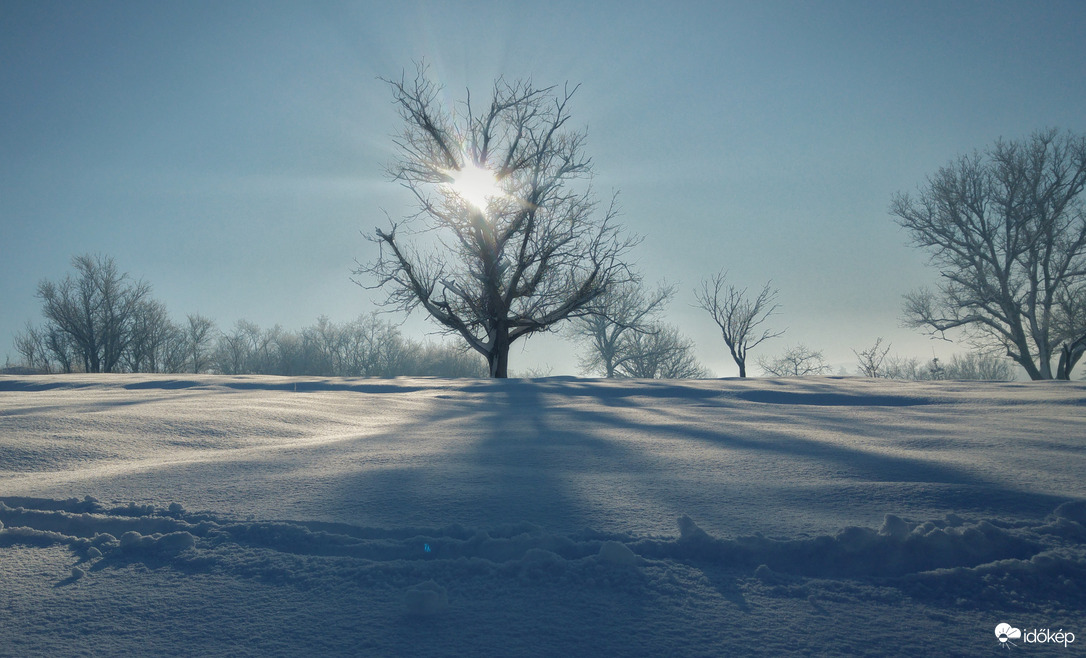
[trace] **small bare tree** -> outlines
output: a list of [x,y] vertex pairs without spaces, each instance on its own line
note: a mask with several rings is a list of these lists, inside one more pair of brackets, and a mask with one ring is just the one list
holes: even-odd
[[[421,65],[414,80],[387,80],[406,127],[396,144],[401,157],[389,168],[390,177],[414,193],[420,211],[387,230],[377,229],[372,240],[382,247],[376,261],[355,271],[372,277],[389,292],[386,304],[409,311],[421,306],[446,332],[456,334],[487,360],[491,377],[508,377],[508,353],[513,341],[585,314],[590,303],[612,286],[632,278],[622,258],[636,241],[619,235],[614,202],[599,214],[588,178],[592,167],[584,152],[585,132],[569,129],[569,103],[576,89],[537,88],[529,81],[495,82],[491,101],[480,109],[468,99],[454,111],[449,110]],[[431,229],[438,248],[425,256],[403,239],[409,228]]]
[[738,367],[740,377],[746,377],[747,352],[766,340],[781,336],[785,331],[774,332],[767,329],[759,329],[778,307],[775,301],[778,292],[767,282],[755,298],[748,297],[746,290],[727,284],[727,273],[723,270],[702,282],[701,288],[695,291],[697,306],[709,312],[720,329],[733,359]]
[[660,284],[653,292],[646,292],[639,282],[632,281],[613,288],[592,303],[593,312],[580,318],[575,322],[573,331],[588,344],[588,349],[580,364],[583,371],[599,373],[608,378],[616,377],[616,370],[626,361],[635,357],[632,349],[633,335],[653,332],[653,323],[675,292],[674,286]]
[[891,348],[891,344],[887,344],[885,348],[882,347],[882,337],[878,337],[873,346],[865,350],[859,352],[853,351],[859,361],[858,365],[860,374],[867,377],[875,378],[884,377],[883,364]]
[[906,295],[906,323],[940,335],[949,330],[962,327],[980,347],[996,347],[1018,362],[1033,380],[1053,378],[1052,361],[1057,352],[1063,352],[1055,378],[1069,379],[1071,369],[1086,348],[1086,328],[1061,321],[1061,300],[1077,305],[1086,279],[1086,204],[1082,195],[1086,182],[1086,137],[1046,129],[1023,141],[999,141],[984,153],[961,157],[928,179],[915,196],[897,194],[889,210],[910,233],[916,245],[928,249],[944,280],[938,291],[921,290]]
[[772,358],[758,357],[757,364],[767,376],[783,377],[797,377],[827,374],[831,368],[825,363],[822,351],[817,351],[800,344],[789,348],[779,356]]

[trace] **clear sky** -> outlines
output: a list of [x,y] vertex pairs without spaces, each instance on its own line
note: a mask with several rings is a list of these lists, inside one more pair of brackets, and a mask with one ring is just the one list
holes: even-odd
[[[966,348],[932,341],[900,326],[901,295],[936,278],[886,211],[893,192],[911,190],[956,155],[1050,126],[1086,132],[1086,3],[1082,2],[399,2],[65,2],[2,0],[0,8],[0,352],[15,357],[11,339],[27,320],[41,321],[35,289],[41,278],[62,279],[74,254],[112,254],[121,269],[148,281],[177,320],[198,311],[227,329],[240,319],[298,330],[323,314],[340,323],[373,310],[377,295],[350,282],[355,260],[370,261],[376,248],[359,234],[409,210],[406,194],[382,175],[400,124],[382,76],[395,76],[424,58],[451,101],[488,92],[495,76],[583,85],[572,103],[575,124],[587,127],[599,192],[618,191],[626,227],[645,238],[635,257],[648,281],[664,279],[680,287],[667,318],[696,341],[699,358],[720,377],[737,374],[710,316],[691,307],[697,282],[724,266],[736,282],[756,289],[769,278],[780,291],[780,313],[772,321],[786,336],[764,345],[767,356],[798,342],[824,351],[828,361],[854,369],[854,353],[883,335],[898,353],[930,358]],[[513,349],[510,367],[576,375],[576,361],[566,341],[548,335]],[[404,331],[419,338],[430,326],[418,317]]]

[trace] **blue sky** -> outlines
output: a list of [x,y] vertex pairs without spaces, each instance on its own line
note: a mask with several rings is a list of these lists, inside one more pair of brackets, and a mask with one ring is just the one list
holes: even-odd
[[[736,282],[756,288],[769,278],[780,291],[781,310],[772,323],[788,332],[763,348],[770,355],[798,341],[824,351],[828,361],[853,369],[857,351],[883,335],[899,353],[927,357],[966,349],[933,341],[900,326],[901,294],[934,281],[936,274],[886,212],[892,194],[912,189],[958,154],[1051,126],[1083,132],[1086,103],[1086,4],[1079,2],[548,2],[5,2],[0,9],[0,353],[13,355],[12,338],[27,320],[40,322],[37,281],[63,277],[76,253],[109,253],[122,269],[148,281],[177,320],[198,311],[228,328],[239,318],[297,330],[324,314],[340,322],[373,310],[377,296],[349,280],[356,260],[369,261],[375,248],[360,235],[409,210],[409,198],[383,175],[399,125],[388,88],[377,76],[394,76],[424,58],[453,103],[466,87],[483,96],[496,76],[529,77],[541,84],[580,83],[572,119],[587,129],[599,192],[618,191],[624,225],[645,238],[635,257],[648,281],[666,279],[680,287],[667,318],[696,341],[699,358],[721,377],[737,373],[709,316],[691,307],[697,282],[724,266]],[[576,362],[564,338],[545,335],[513,350],[510,367],[576,374]],[[403,330],[419,337],[432,327],[417,316]]]

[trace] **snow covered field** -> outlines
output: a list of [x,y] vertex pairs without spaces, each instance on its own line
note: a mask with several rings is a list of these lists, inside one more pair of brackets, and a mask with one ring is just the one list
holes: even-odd
[[[661,382],[554,379],[497,381],[118,375],[0,376],[0,655],[570,655],[989,655],[1013,643],[1020,655],[1081,655],[1086,644],[1086,385],[1079,383],[913,383],[830,378]],[[1004,645],[993,632],[1001,622],[1023,631]]]

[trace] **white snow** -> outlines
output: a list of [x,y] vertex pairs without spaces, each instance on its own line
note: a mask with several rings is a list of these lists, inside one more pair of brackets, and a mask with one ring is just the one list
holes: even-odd
[[992,384],[821,378],[673,382],[548,379],[499,381],[122,375],[0,376],[0,655],[982,655],[1001,648],[995,626],[1071,632],[1078,638],[1062,651],[1082,652],[1086,628],[1086,383],[1053,382]]

